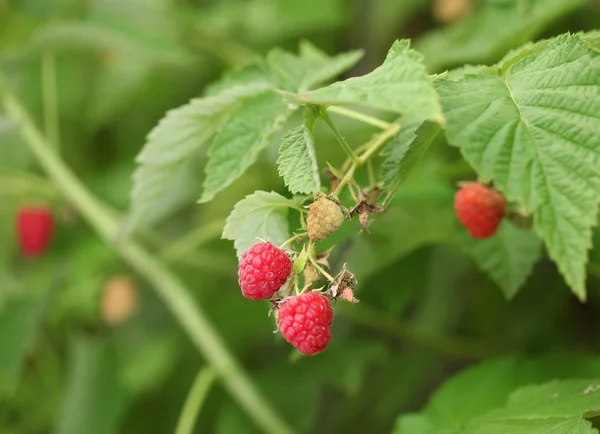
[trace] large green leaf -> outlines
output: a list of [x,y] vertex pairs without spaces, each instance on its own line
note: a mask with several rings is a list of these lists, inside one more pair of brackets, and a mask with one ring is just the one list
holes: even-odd
[[237,203],[227,219],[222,237],[233,241],[239,258],[247,248],[262,239],[269,240],[276,245],[281,244],[289,238],[289,228],[287,218],[289,208],[296,208],[296,203],[274,192],[257,191]]
[[600,144],[597,139],[600,135],[600,57],[577,35],[564,35],[548,43],[543,50],[517,60],[511,60],[511,64],[501,76],[478,74],[466,75],[457,81],[437,80],[437,84],[448,123],[447,136],[452,144],[460,147],[465,158],[483,178],[492,179],[508,198],[521,200],[534,214],[535,229],[546,243],[551,258],[556,261],[567,282],[580,299],[585,299],[585,268],[587,252],[591,245],[591,228],[596,222],[600,185],[600,167],[598,163]]
[[[526,359],[507,357],[491,360],[470,368],[458,374],[439,387],[422,413],[405,415],[398,419],[394,434],[405,434],[462,433],[462,429],[475,419],[503,406],[512,392],[517,388],[531,384],[549,381],[555,379],[566,379],[574,377],[600,377],[600,360],[596,357],[578,357],[568,354],[562,354]],[[424,428],[420,431],[409,430],[415,425]]]
[[300,45],[300,54],[296,55],[279,49],[274,49],[268,54],[267,59],[270,68],[276,78],[280,88],[294,92],[305,91],[338,75],[353,66],[363,55],[362,51],[356,50],[330,57],[304,40]]
[[277,162],[279,166],[279,172],[291,193],[295,194],[298,193],[311,194],[320,189],[321,184],[314,143],[314,130],[316,122],[318,119],[318,107],[308,105],[305,110],[304,124],[292,130],[283,137],[281,146],[279,150],[280,155]]
[[163,216],[189,197],[189,191],[195,170],[194,163],[200,152],[216,132],[219,126],[232,110],[243,100],[264,92],[269,86],[265,83],[254,83],[249,85],[233,87],[213,96],[196,99],[181,107],[169,111],[153,130],[149,133],[146,144],[136,159],[139,165],[133,176],[134,184],[131,194],[131,208],[128,224],[132,227],[150,222]]
[[415,43],[415,48],[424,54],[425,58],[424,62],[430,70],[436,71],[449,66],[456,66],[466,63],[481,63],[498,60],[507,50],[537,36],[541,31],[556,19],[583,5],[586,1],[580,0],[530,0],[524,1],[510,0],[504,4],[487,0],[476,13],[447,27],[436,30],[418,39]]
[[566,353],[527,359],[512,357],[505,357],[488,361],[467,369],[453,377],[437,389],[422,413],[405,415],[399,417],[394,434],[414,434],[407,428],[418,425],[424,429],[413,433],[430,434],[439,432],[450,433],[462,433],[461,429],[475,419],[503,406],[511,393],[517,388],[532,384],[558,379],[566,379],[574,377],[600,377],[600,360],[596,357],[574,357]]
[[554,381],[542,385],[528,386],[517,390],[511,395],[505,408],[497,410],[473,421],[467,425],[465,429],[456,432],[460,434],[501,434],[519,432],[525,432],[529,434],[545,434],[549,433],[564,434],[598,434],[597,430],[593,428],[590,422],[583,419],[600,415],[600,379],[582,380]]
[[243,174],[257,159],[259,154],[269,143],[274,133],[280,128],[290,113],[285,102],[277,93],[270,91],[247,99],[239,106],[221,126],[208,152],[209,159],[206,166],[206,177],[203,184],[204,190],[199,202],[209,202],[216,194],[224,189]]
[[541,241],[533,231],[520,229],[505,221],[493,237],[483,240],[475,240],[465,235],[467,250],[479,267],[489,275],[500,288],[507,299],[514,297],[532,271],[541,254]]
[[323,88],[304,93],[287,95],[290,101],[301,104],[308,103],[326,105],[357,104],[404,114],[412,114],[443,124],[443,117],[438,97],[433,87],[422,63],[422,56],[411,48],[408,40],[396,41],[389,51],[384,63],[369,74],[344,80]]

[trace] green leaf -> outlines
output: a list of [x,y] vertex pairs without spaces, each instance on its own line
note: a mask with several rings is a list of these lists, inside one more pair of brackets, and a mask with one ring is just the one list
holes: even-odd
[[295,92],[304,91],[333,78],[355,65],[363,55],[362,50],[356,50],[330,57],[308,42],[304,40],[300,45],[300,52],[298,56],[280,49],[274,49],[268,54],[267,59],[270,68],[273,72],[281,89]]
[[293,201],[273,192],[257,191],[237,203],[227,219],[222,238],[233,240],[239,258],[248,247],[258,242],[258,238],[271,241],[274,245],[280,245],[290,237],[287,217],[289,208],[298,208]]
[[543,50],[514,62],[502,77],[478,74],[468,75],[458,81],[440,80],[436,82],[448,122],[447,136],[450,143],[460,148],[465,158],[483,178],[492,179],[509,199],[519,199],[533,212],[535,229],[546,243],[549,253],[575,294],[581,299],[585,299],[585,266],[587,259],[587,251],[591,246],[591,226],[595,225],[599,198],[600,174],[598,167],[600,124],[600,58],[576,35],[564,35],[553,40]]
[[558,18],[585,4],[585,0],[526,0],[530,7],[523,9],[516,0],[505,6],[501,6],[488,1],[475,13],[468,17],[442,29],[433,31],[418,39],[415,43],[415,48],[424,54],[425,64],[432,71],[439,71],[448,66],[452,67],[468,63],[477,63],[494,62],[506,53],[509,49],[519,45],[524,41],[532,39]]
[[229,117],[221,126],[208,152],[209,159],[205,168],[206,176],[203,184],[204,190],[199,202],[208,202],[219,192],[227,187],[244,173],[257,159],[259,154],[269,143],[274,133],[279,130],[290,113],[287,105],[277,93],[270,91],[244,100],[239,107],[234,110]]
[[110,434],[118,431],[119,424],[125,409],[127,398],[118,375],[118,365],[116,355],[111,341],[94,339],[81,336],[72,341],[71,346],[69,377],[61,410],[55,433],[60,434],[85,433],[94,434]]
[[418,414],[407,414],[398,418],[396,422],[393,434],[431,434],[440,432],[425,416]]
[[526,432],[530,434],[546,434],[550,432],[558,434],[593,434],[598,432],[585,418],[593,417],[600,414],[600,379],[582,380],[554,381],[541,385],[529,386],[519,389],[512,394],[505,408],[490,413],[469,423],[465,429],[456,432],[467,434],[501,434],[517,432]]
[[203,148],[216,132],[219,126],[231,111],[243,100],[261,93],[268,89],[267,85],[261,83],[230,88],[212,97],[195,99],[183,106],[169,111],[149,134],[145,146],[135,160],[139,165],[133,176],[134,184],[131,194],[131,207],[128,224],[128,229],[154,221],[170,212],[189,197],[190,182],[197,170],[194,166]]
[[335,83],[327,87],[304,93],[285,95],[292,102],[302,104],[310,103],[319,105],[348,104],[355,104],[367,106],[399,113],[416,115],[440,123],[444,122],[438,97],[433,87],[422,63],[422,56],[411,48],[408,40],[394,42],[384,63],[369,74]]
[[541,255],[541,241],[533,231],[520,229],[507,222],[503,222],[494,236],[484,240],[475,240],[466,236],[467,250],[481,270],[487,272],[492,279],[501,289],[506,299],[513,298],[532,272],[535,265]]
[[29,297],[20,297],[18,298],[12,298],[0,308],[0,348],[3,348],[0,352],[0,391],[12,391],[17,384],[20,374],[22,364],[25,357],[40,318],[40,300]]
[[382,163],[381,172],[381,178],[385,195],[385,202],[387,202],[395,192],[401,183],[404,182],[412,169],[421,159],[437,136],[441,128],[438,124],[426,121],[419,117],[409,116],[402,118],[401,122],[402,126],[400,131],[388,144],[381,155],[386,157]]
[[304,124],[292,130],[283,137],[279,152],[280,156],[277,162],[279,166],[279,173],[284,179],[286,185],[292,194],[302,193],[307,194],[320,190],[321,184],[314,144],[314,130],[316,122],[319,118],[318,113],[318,108],[314,106],[307,106],[305,110]]
[[[420,417],[420,423],[424,426],[430,425],[435,428],[430,434],[439,432],[442,428],[446,429],[445,433],[462,433],[461,429],[475,419],[505,405],[510,393],[519,387],[557,379],[566,379],[572,377],[600,377],[600,360],[596,357],[578,357],[571,354],[559,354],[528,359],[512,357],[506,357],[490,360],[465,370],[448,380],[436,390]],[[413,431],[407,430],[403,426],[410,426],[407,422],[399,423],[405,418],[414,415],[403,415],[398,420],[394,434],[413,434]],[[509,430],[504,432],[519,432]]]
[[259,85],[261,84],[267,88],[271,87],[276,88],[276,81],[265,59],[260,58],[240,68],[236,68],[229,70],[218,80],[206,86],[204,96],[212,96],[224,91],[232,87],[243,85]]

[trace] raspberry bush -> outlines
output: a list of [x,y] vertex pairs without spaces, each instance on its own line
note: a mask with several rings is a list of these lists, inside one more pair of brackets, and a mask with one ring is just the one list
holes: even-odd
[[598,2],[575,0],[439,0],[346,2],[339,0],[102,1],[28,2],[0,2],[0,216],[4,235],[0,252],[0,433],[110,434],[115,433],[375,433],[414,434],[598,433],[600,408],[600,326],[598,205],[600,201],[600,35]]

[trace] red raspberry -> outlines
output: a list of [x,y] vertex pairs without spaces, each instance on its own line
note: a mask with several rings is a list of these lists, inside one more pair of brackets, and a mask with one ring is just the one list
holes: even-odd
[[238,271],[239,284],[245,297],[255,300],[270,298],[278,291],[287,280],[292,272],[292,262],[286,253],[269,242],[262,242],[254,245],[245,251],[242,256],[239,266]]
[[278,327],[285,339],[302,353],[306,355],[314,355],[323,351],[326,349],[331,338],[330,329],[333,316],[333,311],[330,306],[330,302],[328,298],[321,294],[314,292],[310,292],[291,298],[284,302],[278,312]]
[[473,238],[482,239],[488,238],[494,235],[505,213],[506,203],[503,197],[498,191],[478,183],[469,183],[464,186],[456,193],[454,201],[454,206],[456,214],[459,220]]
[[29,258],[37,257],[43,254],[46,250],[50,242],[54,228],[54,221],[51,209],[43,205],[27,205],[22,207],[17,211],[16,218],[16,232],[22,253]]

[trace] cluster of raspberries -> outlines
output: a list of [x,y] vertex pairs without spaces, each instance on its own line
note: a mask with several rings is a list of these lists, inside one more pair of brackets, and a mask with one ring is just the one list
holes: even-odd
[[[318,292],[310,291],[296,296],[284,298],[280,304],[277,313],[277,325],[283,336],[287,341],[305,355],[315,355],[325,350],[331,338],[330,332],[333,314],[329,298]],[[246,297],[253,300],[270,299],[283,287],[293,273],[293,263],[287,253],[269,242],[260,242],[251,247],[243,253],[238,270],[238,278],[242,293]],[[310,207],[307,219],[308,236],[313,242],[324,239],[337,230],[345,219],[342,209],[332,200],[325,198],[318,198]]]

